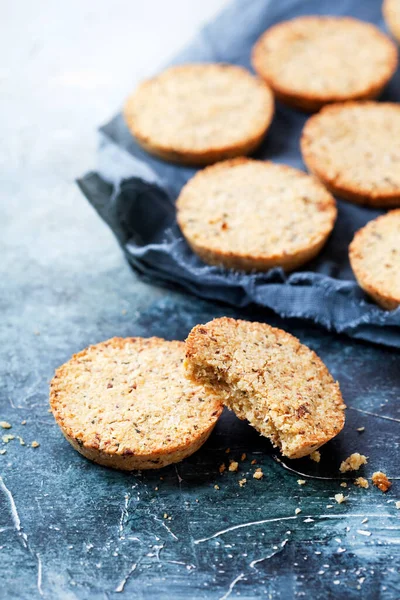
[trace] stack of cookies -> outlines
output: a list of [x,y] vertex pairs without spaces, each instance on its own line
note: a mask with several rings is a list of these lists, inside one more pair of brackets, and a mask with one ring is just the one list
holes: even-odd
[[155,338],[115,338],[90,347],[75,355],[57,370],[51,384],[50,401],[52,412],[64,435],[74,448],[88,459],[105,466],[123,470],[156,469],[179,461],[195,452],[208,438],[222,412],[224,404],[241,419],[246,419],[261,435],[265,436],[289,458],[299,458],[309,454],[338,434],[344,426],[344,403],[338,386],[319,357],[290,334],[265,324],[222,318],[203,325],[196,326],[190,333],[186,343]]
[[[337,214],[335,195],[350,202],[383,209],[400,207],[400,105],[375,101],[397,69],[398,55],[396,45],[374,25],[349,17],[306,16],[279,23],[266,31],[254,45],[251,60],[256,76],[240,66],[221,64],[190,64],[172,67],[140,85],[127,101],[124,110],[126,123],[139,144],[148,152],[164,160],[186,165],[205,166],[183,187],[177,202],[177,221],[189,246],[205,263],[245,272],[266,271],[277,266],[289,272],[300,267],[318,255],[333,230]],[[287,166],[244,158],[256,150],[268,133],[274,114],[274,98],[297,110],[317,113],[306,122],[301,140],[301,154],[311,176]],[[360,286],[386,310],[400,305],[398,286],[400,278],[400,240],[396,230],[398,218],[394,213],[385,221],[392,232],[391,238],[373,246],[382,261],[380,267],[393,282],[384,286],[382,273],[369,272],[367,284],[352,258],[351,264]],[[395,37],[399,34],[400,0],[385,0],[383,11],[389,27]],[[358,250],[371,264],[375,260],[369,244]],[[364,240],[365,236],[360,234],[353,243],[352,257]]]

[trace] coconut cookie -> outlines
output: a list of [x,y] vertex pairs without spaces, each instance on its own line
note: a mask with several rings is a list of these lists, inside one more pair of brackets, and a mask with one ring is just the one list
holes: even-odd
[[243,68],[238,66],[219,64],[190,64],[182,66],[171,67],[156,77],[141,84],[125,104],[124,114],[127,125],[141,146],[149,152],[165,160],[190,165],[205,165],[228,158],[248,154],[255,150],[262,140],[272,120],[274,108],[272,93],[266,85]]
[[304,128],[301,140],[301,149],[304,161],[310,171],[316,175],[333,193],[355,203],[379,207],[394,207],[400,205],[400,105],[389,103],[364,102],[366,103],[347,103],[326,107],[319,113],[308,120]]
[[360,287],[385,309],[392,310],[400,306],[400,208],[369,222],[366,226],[357,232],[350,246],[349,256],[352,269]]
[[400,0],[384,0],[382,8],[385,21],[389,29],[398,42],[400,42]]
[[268,29],[255,44],[252,55],[252,63],[255,70],[270,86],[278,99],[285,103],[306,111],[318,111],[324,104],[347,100],[370,99],[378,96],[394,73],[397,65],[397,50],[392,41],[373,25],[350,17],[306,16],[282,22]]
[[288,271],[300,266],[318,254],[333,228],[337,212],[334,199],[317,180],[294,168],[272,163],[240,158],[217,164],[198,172],[183,188],[177,202],[177,221],[190,247],[206,263],[244,271],[265,271],[273,267],[281,267]]
[[323,363],[315,353],[290,334],[266,324],[225,318],[218,318],[204,325],[198,325],[190,333],[186,341],[186,353],[185,368],[190,379],[219,394],[223,403],[236,413],[239,418],[246,420],[263,435],[267,437],[289,458],[298,458],[310,454],[340,432],[344,424],[344,403],[338,386]]
[[215,395],[188,381],[184,374],[183,361],[185,352],[183,342],[171,342],[156,338],[115,338],[90,347],[75,355],[57,370],[51,384],[50,403],[53,414],[64,435],[76,450],[89,459],[101,465],[124,470],[159,468],[179,461],[195,452],[208,438],[222,410],[222,406]]

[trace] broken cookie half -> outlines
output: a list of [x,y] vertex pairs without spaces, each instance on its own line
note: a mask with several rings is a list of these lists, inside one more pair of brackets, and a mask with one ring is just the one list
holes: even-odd
[[338,434],[344,426],[344,404],[339,387],[320,358],[311,350],[292,335],[266,324],[226,318],[218,318],[204,325],[198,325],[191,331],[186,341],[186,353],[185,366],[187,376],[193,381],[218,394],[222,402],[241,419],[247,419],[252,426],[265,436],[289,458],[299,458],[309,454]]

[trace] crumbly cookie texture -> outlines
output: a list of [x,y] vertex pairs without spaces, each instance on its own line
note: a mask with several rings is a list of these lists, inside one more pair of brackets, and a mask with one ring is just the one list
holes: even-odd
[[50,398],[51,409],[57,422],[68,441],[82,454],[97,463],[122,470],[145,469],[155,469],[181,460],[196,451],[209,436],[222,410],[222,405],[214,394],[188,381],[183,371],[184,342],[171,342],[156,338],[114,338],[107,341],[87,348],[74,356],[57,370],[51,383]]
[[359,470],[361,466],[367,464],[368,460],[366,456],[359,453],[353,453],[345,460],[341,462],[340,468],[340,472],[343,473],[350,471],[355,471]]
[[371,99],[377,97],[395,72],[397,65],[397,50],[392,41],[373,25],[350,17],[305,16],[279,23],[266,31],[255,44],[252,55],[252,63],[255,70],[268,84],[281,101],[303,110],[312,112],[318,110],[327,103],[349,100]]
[[400,306],[400,208],[370,221],[366,226],[357,232],[349,248],[349,256],[352,269],[359,284],[375,301],[385,309],[392,310]]
[[393,207],[400,206],[400,105],[392,103],[365,102],[359,103],[349,102],[326,107],[307,121],[301,137],[301,149],[304,161],[309,171],[313,173],[335,194],[347,200],[360,204],[381,207]]
[[152,79],[143,82],[127,100],[124,109],[125,121],[140,145],[149,152],[169,161],[191,165],[204,165],[228,158],[250,154],[260,144],[273,118],[274,107],[273,94],[266,84],[242,67],[222,64],[187,64],[189,65],[171,67]]
[[303,264],[318,254],[332,231],[337,214],[335,200],[317,180],[298,170],[288,166],[242,158],[219,163],[198,172],[183,188],[177,201],[177,219],[182,232],[192,249],[206,263],[244,271],[263,271],[279,266],[289,271]]
[[389,29],[398,42],[400,42],[400,0],[384,0],[382,8],[385,21]]
[[193,381],[202,384],[219,395],[223,403],[236,413],[239,418],[246,420],[263,435],[268,437],[274,445],[280,448],[283,454],[291,458],[299,458],[311,453],[340,432],[344,424],[344,403],[338,386],[319,357],[292,335],[263,323],[250,322],[228,318],[218,318],[204,325],[198,325],[190,333],[186,341],[186,355],[185,366],[188,377]]

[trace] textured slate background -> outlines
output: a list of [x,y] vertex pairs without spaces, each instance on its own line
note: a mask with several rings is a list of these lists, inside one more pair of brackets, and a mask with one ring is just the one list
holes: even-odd
[[[184,2],[157,3],[151,0],[138,12],[139,3],[115,2],[113,11],[105,0],[83,6],[76,0],[64,5],[44,1],[39,6],[21,1],[5,6],[2,19],[0,85],[5,108],[0,114],[3,137],[0,149],[1,190],[0,247],[0,419],[14,424],[9,432],[24,437],[26,447],[15,440],[0,446],[8,451],[0,459],[0,599],[17,599],[212,598],[289,598],[294,597],[399,598],[400,520],[394,502],[399,499],[399,353],[333,336],[295,322],[280,322],[269,313],[242,313],[247,318],[262,319],[289,329],[318,352],[340,382],[348,408],[346,430],[323,450],[320,466],[307,459],[286,464],[306,476],[306,486],[297,485],[298,475],[277,462],[270,444],[227,412],[204,449],[186,461],[157,473],[124,474],[97,467],[76,454],[62,436],[48,412],[48,382],[55,368],[82,347],[116,335],[155,335],[183,339],[194,324],[234,311],[142,284],[131,274],[112,236],[74,187],[73,177],[92,161],[95,139],[90,132],[132,87],[126,76],[138,38],[143,48],[139,68],[154,66],[161,51],[153,46],[160,39],[170,51],[182,26],[189,38],[196,22],[217,5],[209,1],[185,11]],[[338,465],[353,450],[369,455],[368,474],[379,467],[395,479],[387,496],[375,489],[340,488]],[[238,473],[217,473],[228,446],[234,459],[248,453]],[[265,478],[240,488],[237,481],[247,475],[253,457],[263,469]],[[158,9],[159,15],[152,40],[142,34]],[[346,504],[338,505],[331,499],[337,491],[350,495]],[[109,26],[120,32],[110,44],[104,43]],[[35,439],[41,444],[36,450],[27,445]],[[180,24],[172,17],[181,10]],[[138,67],[132,78],[143,76]],[[365,425],[363,435],[354,430]]]

